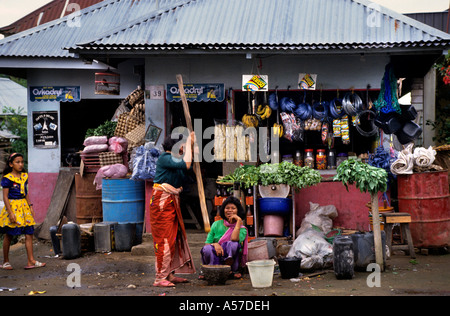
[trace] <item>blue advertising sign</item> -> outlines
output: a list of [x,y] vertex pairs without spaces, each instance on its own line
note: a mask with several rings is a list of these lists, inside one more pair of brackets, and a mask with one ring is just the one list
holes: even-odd
[[70,102],[77,102],[81,101],[81,86],[30,86],[30,101],[47,101]]
[[[184,88],[187,100],[190,101],[201,101],[206,102],[211,101],[216,102],[214,101],[223,102],[225,99],[225,89],[224,84],[184,84]],[[167,84],[167,96],[166,98],[168,102],[177,101],[177,102],[181,101],[181,98],[178,84]]]

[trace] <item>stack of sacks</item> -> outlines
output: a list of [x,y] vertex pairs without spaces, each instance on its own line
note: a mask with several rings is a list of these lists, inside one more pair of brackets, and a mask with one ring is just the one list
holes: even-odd
[[107,136],[93,136],[86,138],[83,144],[85,147],[82,153],[85,154],[104,152],[108,150],[108,140]]
[[105,152],[113,152],[116,154],[121,155],[123,159],[123,163],[117,163],[104,166],[99,169],[94,180],[94,184],[97,190],[102,190],[102,179],[106,177],[107,178],[117,179],[118,178],[122,178],[126,176],[128,172],[128,152],[127,154],[128,141],[121,137],[113,137],[108,140],[107,136],[92,136],[85,139],[84,143],[83,143],[85,147],[83,151],[84,155],[88,153],[93,154]]
[[109,145],[108,150],[109,152],[113,152],[117,154],[121,154],[123,159],[123,163],[128,169],[128,155],[127,151],[128,147],[128,142],[125,138],[119,137],[113,136],[115,137],[110,138],[108,142]]

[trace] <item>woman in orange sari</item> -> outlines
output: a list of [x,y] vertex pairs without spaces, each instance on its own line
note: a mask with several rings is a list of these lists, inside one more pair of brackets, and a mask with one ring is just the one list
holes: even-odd
[[[195,273],[195,269],[192,257],[187,241],[185,229],[180,207],[179,195],[183,189],[181,185],[186,171],[192,168],[192,147],[195,141],[195,134],[192,132],[182,146],[176,155],[176,145],[181,143],[181,139],[175,140],[169,137],[164,140],[163,145],[164,152],[159,158],[157,164],[152,198],[150,204],[150,221],[156,258],[156,278],[153,285],[160,287],[172,287],[179,283],[187,283],[187,279],[176,277],[173,273]],[[183,158],[176,158],[178,157],[183,154]]]

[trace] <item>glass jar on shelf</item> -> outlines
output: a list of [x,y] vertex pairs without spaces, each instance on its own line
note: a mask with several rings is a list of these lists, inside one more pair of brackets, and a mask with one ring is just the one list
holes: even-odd
[[293,159],[292,155],[283,155],[282,157],[282,161],[284,161],[288,162],[293,163]]
[[305,166],[310,168],[313,169],[314,169],[315,161],[313,150],[314,149],[306,149],[305,152],[305,158],[304,163],[305,161]]
[[325,149],[319,149],[317,150],[316,159],[316,166],[318,170],[323,170],[327,169],[327,161],[325,153]]
[[300,150],[297,150],[295,154],[294,160],[294,164],[297,166],[303,167],[303,159],[302,154]]
[[336,165],[338,168],[340,164],[344,161],[348,159],[348,154],[344,153],[339,153],[337,156],[336,161]]

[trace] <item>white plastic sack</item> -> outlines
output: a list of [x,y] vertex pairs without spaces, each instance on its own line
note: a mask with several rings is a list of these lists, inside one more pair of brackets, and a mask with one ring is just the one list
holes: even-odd
[[325,233],[331,231],[333,227],[333,221],[338,215],[337,208],[333,205],[321,206],[316,203],[309,202],[310,204],[310,211],[306,214],[304,219],[296,235],[298,236],[308,229],[312,228],[312,225],[314,225],[321,229]]
[[324,234],[312,228],[309,228],[296,238],[287,256],[288,257],[293,257],[302,258],[301,265],[301,269],[310,270],[323,269],[331,266],[333,262],[333,247],[324,238]]

